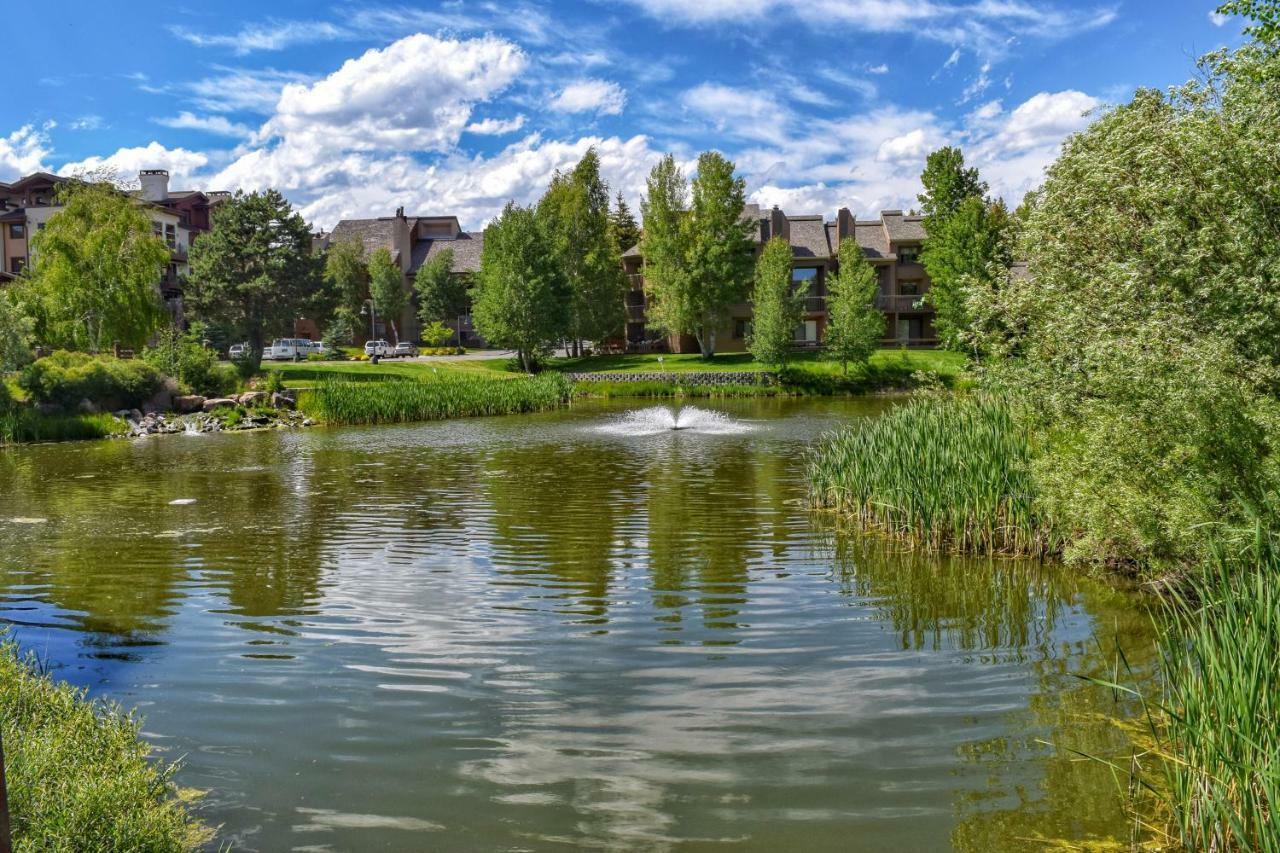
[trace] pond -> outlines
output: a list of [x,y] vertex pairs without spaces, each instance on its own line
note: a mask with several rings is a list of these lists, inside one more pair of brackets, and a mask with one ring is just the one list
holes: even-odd
[[1120,647],[1140,669],[1151,628],[1133,595],[1038,562],[933,558],[846,533],[804,505],[803,450],[819,434],[855,417],[874,417],[888,403],[872,400],[748,400],[698,404],[699,411],[654,410],[634,402],[583,404],[561,413],[404,426],[254,433],[35,446],[0,452],[0,619],[60,677],[141,711],[146,735],[166,759],[184,759],[179,783],[206,791],[199,813],[239,850],[575,849],[1040,850],[1049,841],[1128,837],[1112,774],[1072,750],[1128,761],[1122,721],[1136,709],[1077,675],[1109,676]]

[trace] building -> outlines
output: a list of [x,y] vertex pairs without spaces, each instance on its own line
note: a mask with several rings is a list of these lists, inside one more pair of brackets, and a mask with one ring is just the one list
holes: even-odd
[[[796,345],[802,347],[819,347],[825,338],[827,277],[838,268],[838,247],[844,239],[855,239],[879,275],[878,305],[886,316],[885,346],[935,346],[934,309],[920,299],[931,285],[919,258],[926,237],[921,216],[906,214],[899,210],[883,210],[877,219],[857,220],[847,208],[842,208],[832,222],[819,215],[788,216],[776,206],[767,211],[752,203],[746,206],[742,215],[752,223],[757,255],[765,243],[777,236],[787,239],[792,246],[794,283],[808,285],[804,319],[796,331]],[[624,253],[623,262],[630,286],[627,298],[626,345],[633,350],[668,347],[677,352],[697,352],[696,342],[689,336],[669,338],[646,325],[646,295],[644,289],[643,260],[637,245]],[[717,352],[744,351],[752,313],[749,302],[732,305],[725,326],[716,333]]]
[[[191,244],[200,234],[210,229],[210,210],[230,194],[225,192],[169,191],[169,172],[157,169],[141,171],[139,175],[140,189],[132,195],[147,209],[155,235],[163,239],[170,250],[170,262],[160,274],[157,284],[168,311],[176,324],[184,325],[182,284],[188,272],[188,252]],[[13,279],[32,262],[31,238],[62,208],[55,202],[58,186],[75,179],[37,171],[10,184],[0,184],[0,282]]]
[[[316,245],[321,250],[340,242],[353,240],[361,244],[367,257],[379,248],[387,248],[393,261],[403,271],[403,285],[409,297],[403,315],[395,320],[395,336],[384,318],[370,319],[370,326],[357,332],[362,340],[367,335],[390,340],[393,336],[404,341],[418,341],[421,329],[415,305],[413,282],[418,270],[429,260],[447,249],[453,252],[453,274],[469,276],[478,271],[483,243],[483,232],[464,232],[456,216],[406,216],[402,207],[393,216],[370,219],[342,219],[329,234],[318,235]],[[462,341],[457,343],[464,346],[477,346],[483,343],[476,334],[469,315],[461,318]]]

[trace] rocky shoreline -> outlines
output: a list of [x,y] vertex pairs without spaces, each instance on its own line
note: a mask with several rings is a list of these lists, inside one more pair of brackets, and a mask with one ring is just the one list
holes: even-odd
[[172,411],[142,410],[136,409],[115,411],[114,415],[127,425],[111,437],[134,438],[171,434],[207,434],[221,432],[272,429],[293,429],[314,426],[317,422],[296,409],[296,396],[293,391],[278,392],[250,391],[235,397],[208,398],[192,395],[174,397]]

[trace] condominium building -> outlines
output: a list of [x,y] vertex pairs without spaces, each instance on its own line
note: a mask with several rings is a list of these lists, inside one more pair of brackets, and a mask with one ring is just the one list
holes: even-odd
[[[210,210],[230,194],[225,192],[169,191],[169,173],[163,169],[142,170],[139,175],[140,189],[132,194],[147,211],[155,234],[165,241],[170,251],[170,261],[159,275],[157,286],[169,312],[176,324],[183,325],[182,283],[188,272],[188,250],[193,240],[210,228]],[[33,260],[32,236],[44,228],[51,217],[61,210],[56,197],[58,186],[74,179],[38,171],[8,184],[0,184],[0,283],[17,277]]]
[[[825,338],[827,277],[837,270],[840,242],[852,238],[875,268],[879,279],[877,303],[886,316],[885,345],[935,346],[934,309],[921,299],[931,286],[919,258],[926,237],[921,216],[886,209],[875,219],[857,220],[847,207],[838,211],[833,221],[826,221],[821,214],[787,215],[776,206],[767,211],[752,203],[744,208],[743,217],[752,223],[752,238],[758,253],[769,240],[781,236],[792,246],[792,278],[797,287],[807,286],[804,317],[795,334],[797,346],[819,347]],[[697,352],[697,342],[685,335],[669,338],[647,324],[643,258],[637,245],[624,253],[623,261],[630,285],[627,300],[626,346],[630,349],[669,348],[677,352]],[[745,351],[752,313],[748,301],[732,305],[725,323],[716,336],[717,352]]]
[[[367,257],[381,247],[388,250],[394,263],[401,269],[407,298],[405,309],[399,318],[368,317],[369,325],[358,331],[358,336],[390,339],[394,335],[386,320],[394,319],[395,334],[401,341],[418,341],[421,330],[414,299],[413,282],[418,270],[429,260],[449,249],[453,255],[452,270],[455,275],[471,276],[478,271],[484,236],[482,232],[464,232],[456,216],[406,216],[403,208],[398,208],[394,216],[369,219],[342,219],[330,232],[317,235],[316,248],[322,251],[339,242],[354,241],[361,245]],[[472,346],[482,344],[467,315],[460,318],[462,335],[459,345]],[[454,326],[457,321],[451,317],[447,325]]]

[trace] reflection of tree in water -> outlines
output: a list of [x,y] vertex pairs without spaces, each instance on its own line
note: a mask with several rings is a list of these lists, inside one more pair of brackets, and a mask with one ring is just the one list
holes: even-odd
[[1026,561],[951,558],[941,559],[903,550],[894,543],[868,537],[835,536],[838,569],[848,592],[873,603],[898,633],[905,649],[1010,650],[1035,681],[1027,706],[1000,716],[999,729],[1018,733],[970,742],[960,748],[971,784],[960,787],[952,846],[962,851],[1041,850],[1060,842],[1072,849],[1126,849],[1129,839],[1112,837],[1116,827],[1124,825],[1122,784],[1103,763],[1081,759],[1080,752],[1127,766],[1133,750],[1123,722],[1141,713],[1135,701],[1089,683],[1080,676],[1114,680],[1118,647],[1138,673],[1149,671],[1152,636],[1147,618],[1125,593],[1092,582],[1065,568]]

